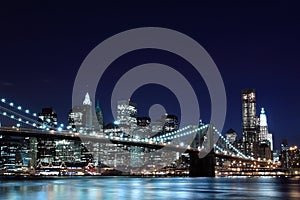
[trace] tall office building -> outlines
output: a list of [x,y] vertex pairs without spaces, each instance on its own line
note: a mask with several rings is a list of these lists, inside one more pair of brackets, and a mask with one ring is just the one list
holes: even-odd
[[83,124],[85,128],[85,129],[90,130],[93,128],[93,123],[92,106],[92,101],[90,99],[89,93],[86,93],[83,103],[83,114],[84,112],[83,119]]
[[259,142],[262,144],[267,144],[271,152],[272,150],[273,152],[273,137],[271,132],[270,134],[268,128],[267,117],[264,108],[261,108],[260,119],[260,127],[259,138]]
[[40,122],[41,126],[41,128],[56,129],[57,127],[57,115],[53,108],[43,108],[41,113],[38,114],[38,122]]
[[83,124],[82,125],[83,116],[82,107],[80,106],[75,106],[74,108],[69,111],[68,120],[69,128],[75,129],[79,129]]
[[97,121],[101,129],[103,129],[104,125],[103,116],[102,111],[98,100],[96,107],[96,113]]
[[243,148],[245,154],[248,155],[252,156],[257,157],[258,149],[258,135],[259,121],[256,115],[256,97],[255,90],[253,89],[245,89],[243,90],[242,91],[242,120]]
[[132,132],[137,126],[137,105],[129,100],[122,100],[117,102],[117,121],[120,127],[123,131],[127,131]]
[[261,108],[260,119],[260,125],[259,140],[260,142],[263,141],[267,140],[268,136],[268,130],[267,119],[264,108]]
[[149,117],[137,117],[137,127],[133,132],[133,136],[136,136],[141,138],[150,137],[151,135],[151,128],[150,124],[151,122],[151,118]]
[[268,133],[267,139],[270,143],[270,148],[273,153],[273,134],[272,133]]
[[69,124],[68,128],[76,129],[78,131],[82,133],[87,133],[93,131],[98,130],[103,128],[103,118],[101,109],[98,103],[95,109],[96,115],[93,114],[93,111],[92,102],[90,98],[89,93],[86,93],[83,102],[81,106],[74,106],[72,110],[70,110],[68,120]]

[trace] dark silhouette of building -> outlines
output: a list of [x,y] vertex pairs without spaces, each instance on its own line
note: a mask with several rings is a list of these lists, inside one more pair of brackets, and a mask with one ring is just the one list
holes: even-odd
[[231,128],[231,129],[228,130],[225,135],[227,140],[234,146],[237,147],[238,137],[237,133],[236,132],[236,131]]
[[145,127],[149,126],[151,122],[151,118],[149,117],[137,117],[137,126]]
[[50,130],[56,129],[57,127],[57,115],[53,108],[43,108],[41,113],[38,114],[38,121],[41,125],[41,128],[46,128]]
[[102,111],[98,100],[96,107],[96,115],[98,122],[99,125],[101,129],[104,127],[104,124]]
[[179,126],[178,121],[178,117],[176,115],[170,114],[165,114],[167,115],[163,116],[164,123],[163,130],[165,132],[172,132],[178,130]]

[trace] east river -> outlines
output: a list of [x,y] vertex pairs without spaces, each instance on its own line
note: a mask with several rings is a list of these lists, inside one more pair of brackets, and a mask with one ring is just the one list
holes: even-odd
[[32,200],[37,199],[42,199],[85,200],[96,199],[119,200],[132,199],[136,200],[149,199],[161,199],[165,200],[170,199],[186,199],[190,200],[199,199],[287,199],[300,199],[300,178],[259,177],[205,178],[147,178],[125,177],[63,177],[61,178],[54,178],[34,180],[8,180],[0,179],[0,199],[28,199]]

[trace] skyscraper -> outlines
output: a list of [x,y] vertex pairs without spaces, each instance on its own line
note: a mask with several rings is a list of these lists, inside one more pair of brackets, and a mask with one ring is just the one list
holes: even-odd
[[263,142],[268,143],[268,144],[270,148],[272,152],[273,150],[273,138],[272,133],[269,133],[268,127],[267,118],[264,108],[261,108],[260,119],[260,127],[259,138],[259,142]]
[[117,108],[117,120],[120,127],[123,131],[132,132],[137,126],[137,105],[129,100],[120,100],[122,101],[118,101]]
[[93,126],[93,122],[92,107],[92,101],[90,99],[89,93],[86,93],[83,103],[83,114],[84,112],[83,123],[84,127],[88,130],[91,130]]
[[70,110],[68,118],[69,129],[70,128],[78,130],[83,126],[82,122],[83,118],[83,110],[81,106],[75,106],[74,108]]
[[96,115],[98,123],[101,129],[104,127],[104,124],[102,111],[98,100],[96,107]]
[[136,136],[144,138],[146,137],[150,137],[151,133],[151,128],[150,126],[151,122],[151,118],[149,117],[137,117],[137,128],[134,130],[133,135]]
[[258,149],[258,128],[259,126],[258,121],[259,121],[256,115],[256,97],[255,90],[253,89],[246,89],[242,90],[242,128],[243,140],[242,138],[243,144],[243,149],[245,154],[248,155],[252,156],[257,157]]
[[268,136],[268,130],[267,119],[264,108],[261,108],[260,119],[260,128],[259,137],[259,141],[262,141],[267,140]]
[[68,120],[69,124],[68,128],[74,128],[81,133],[87,133],[93,131],[98,130],[103,128],[103,119],[101,110],[99,105],[97,105],[96,110],[96,116],[93,112],[92,102],[88,93],[87,92],[84,98],[83,103],[81,106],[74,106],[72,110],[69,112],[69,116]]

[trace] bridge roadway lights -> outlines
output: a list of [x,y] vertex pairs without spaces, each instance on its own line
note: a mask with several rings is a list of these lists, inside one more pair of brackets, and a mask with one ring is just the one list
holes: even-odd
[[191,152],[189,153],[190,157],[190,161],[189,174],[190,177],[215,177],[215,159],[214,150],[212,149],[210,153],[203,158],[200,159],[197,152]]

